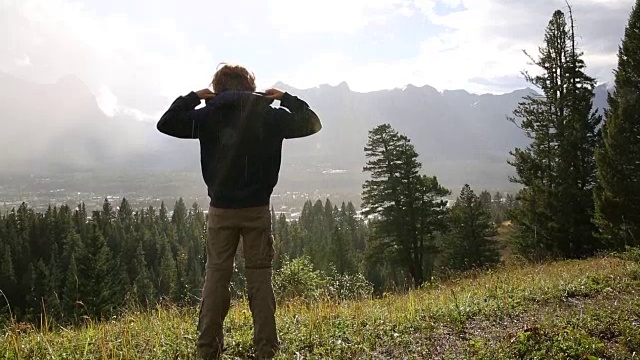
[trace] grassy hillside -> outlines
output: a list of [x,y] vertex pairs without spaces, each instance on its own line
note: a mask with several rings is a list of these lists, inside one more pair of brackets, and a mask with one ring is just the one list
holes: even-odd
[[[382,299],[348,303],[290,301],[278,307],[278,324],[283,344],[280,359],[575,359],[631,359],[640,352],[640,299],[637,293],[640,288],[640,251],[619,256],[608,256],[580,261],[567,261],[544,265],[511,266],[486,273],[480,273],[401,295],[386,296]],[[165,306],[150,313],[135,313],[103,323],[87,323],[83,328],[67,329],[58,327],[52,331],[40,332],[15,324],[0,337],[0,357],[11,359],[191,359],[196,333],[196,309],[180,310]],[[229,331],[227,359],[249,358],[251,345],[251,320],[246,303],[238,303],[232,309],[225,328]]]

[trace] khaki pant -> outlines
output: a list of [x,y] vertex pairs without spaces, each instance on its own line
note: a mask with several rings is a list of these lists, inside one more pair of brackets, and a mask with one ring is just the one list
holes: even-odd
[[273,237],[271,230],[271,214],[268,206],[239,209],[222,209],[210,207],[208,215],[207,257],[205,279],[202,297],[198,327],[197,353],[199,358],[210,359],[217,359],[224,348],[223,323],[230,306],[230,280],[232,275],[234,259],[240,239],[242,237],[245,262],[245,271],[249,304],[253,319],[254,332],[253,341],[258,358],[272,358],[279,349],[279,342],[276,330],[275,317],[275,299],[272,287],[272,262],[274,255]]

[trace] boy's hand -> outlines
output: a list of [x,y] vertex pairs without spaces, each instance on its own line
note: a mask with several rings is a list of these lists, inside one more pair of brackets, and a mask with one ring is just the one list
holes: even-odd
[[203,89],[195,92],[201,100],[206,100],[214,98],[217,95],[207,88],[208,89]]
[[265,96],[265,97],[277,100],[281,100],[284,93],[284,92],[281,91],[273,88],[271,89],[269,89],[264,92]]

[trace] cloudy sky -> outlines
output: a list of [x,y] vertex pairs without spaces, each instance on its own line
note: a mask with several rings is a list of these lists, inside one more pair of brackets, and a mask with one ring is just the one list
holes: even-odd
[[[301,88],[346,81],[353,91],[367,91],[428,84],[440,90],[462,88],[475,93],[502,93],[526,86],[520,75],[528,60],[521,50],[535,53],[542,40],[545,26],[555,9],[567,9],[564,0],[232,0],[226,1],[126,0],[0,0],[0,71],[40,83],[54,82],[67,73],[77,75],[97,96],[101,107],[106,114],[128,113],[151,120],[168,105],[168,101],[192,89],[206,87],[219,62],[243,63],[256,73],[261,90],[279,81]],[[572,0],[580,48],[584,51],[589,73],[603,83],[611,81],[618,46],[634,0]]]

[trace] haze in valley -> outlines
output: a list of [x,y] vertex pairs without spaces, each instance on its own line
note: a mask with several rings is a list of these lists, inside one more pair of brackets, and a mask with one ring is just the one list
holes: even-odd
[[[426,172],[456,191],[464,184],[495,190],[514,190],[507,177],[514,172],[507,162],[510,150],[528,145],[527,137],[507,119],[523,96],[532,92],[520,71],[534,70],[522,49],[536,57],[548,19],[556,8],[566,9],[565,1],[483,0],[369,0],[304,2],[289,0],[219,2],[129,1],[7,0],[0,3],[0,21],[5,25],[0,32],[0,144],[0,175],[17,177],[32,175],[52,177],[79,172],[153,174],[164,171],[199,172],[198,141],[169,138],[159,133],[154,125],[175,97],[206,87],[219,62],[244,64],[256,73],[259,90],[274,86],[305,99],[320,117],[325,128],[315,137],[286,141],[279,192],[302,191],[340,192],[357,195],[367,174],[362,173],[367,130],[386,122],[412,139]],[[575,0],[572,5],[587,71],[599,81],[593,108],[603,110],[613,74],[617,50],[633,0]]]

